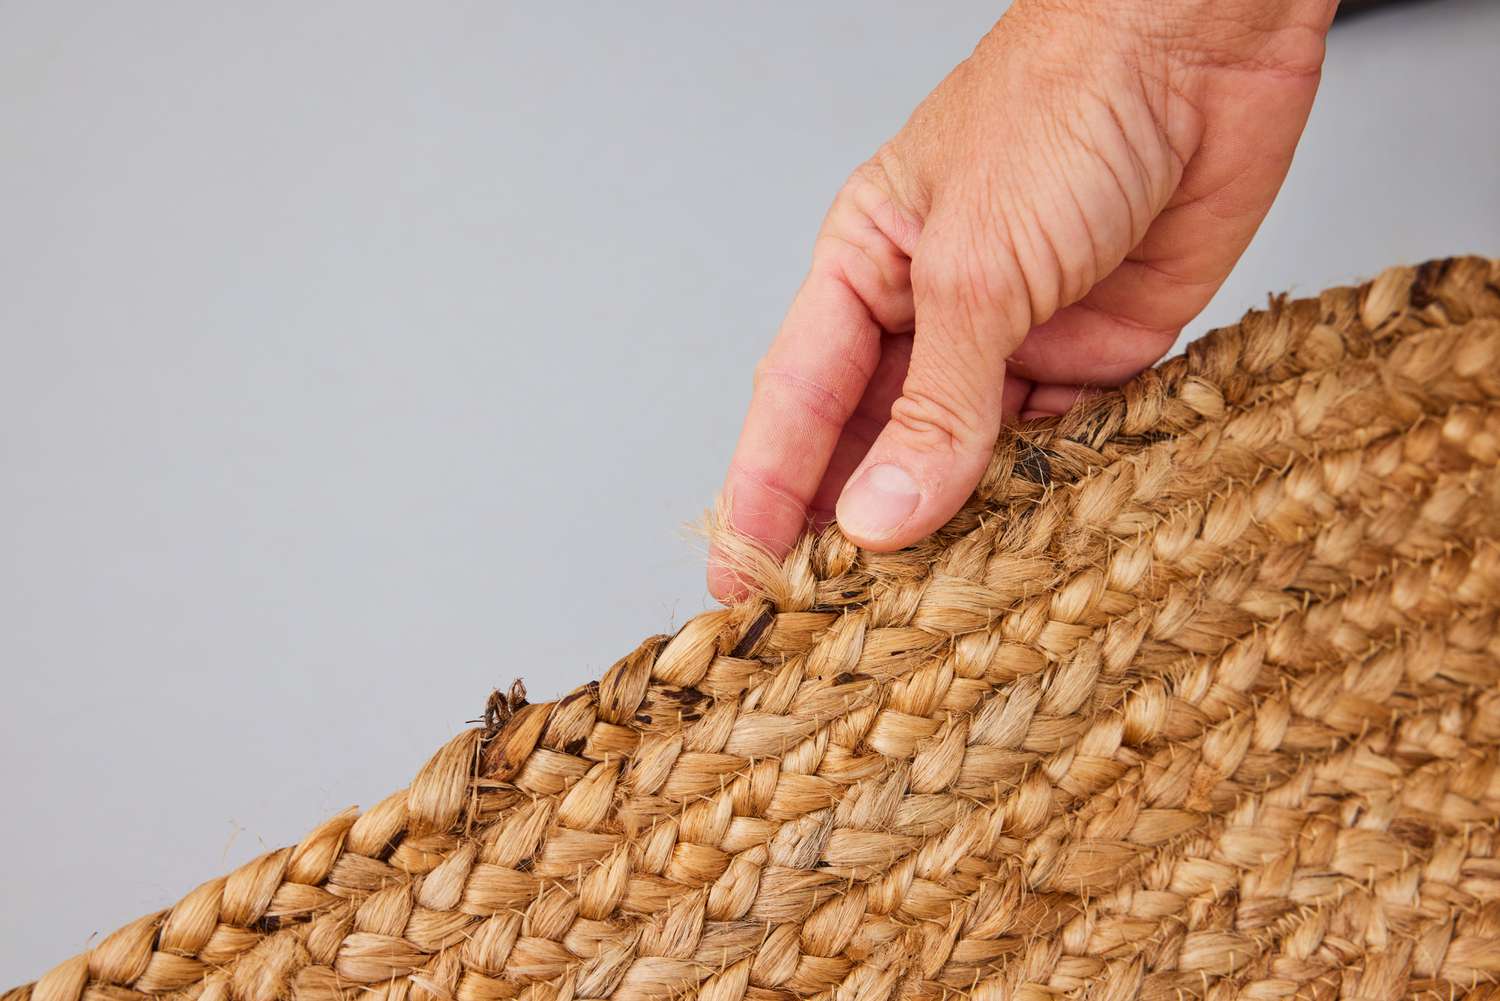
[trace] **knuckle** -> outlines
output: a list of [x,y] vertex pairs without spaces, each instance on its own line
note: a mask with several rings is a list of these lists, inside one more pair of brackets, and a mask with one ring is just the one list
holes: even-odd
[[786,395],[793,408],[809,415],[820,422],[835,428],[843,427],[850,407],[838,394],[818,380],[809,378],[777,366],[767,357],[756,366],[754,377],[754,390],[758,395]]
[[862,215],[869,215],[868,206],[889,201],[894,197],[894,186],[890,175],[882,164],[874,160],[869,160],[855,168],[841,186],[834,199],[835,211],[842,209]]
[[917,388],[908,388],[891,407],[890,421],[901,428],[915,444],[927,451],[952,453],[961,450],[982,438],[977,409],[960,397],[942,396]]
[[908,208],[891,175],[883,165],[872,160],[855,169],[838,194],[815,240],[814,261],[859,290],[872,289],[888,300],[910,295],[909,260],[922,228],[919,220]]
[[729,470],[731,477],[740,479],[756,488],[762,495],[795,507],[801,507],[804,503],[796,490],[775,471],[751,466],[737,459],[731,462]]
[[890,177],[881,153],[877,153],[875,156],[856,167],[844,184],[844,190],[854,196],[868,190],[888,191],[890,187]]
[[910,171],[907,165],[906,157],[893,141],[888,141],[880,146],[872,156],[854,169],[845,185],[854,193],[877,193],[886,198],[898,198],[908,185]]
[[840,190],[839,199],[873,222],[898,244],[914,243],[921,228],[921,222],[927,215],[930,201],[907,156],[892,142],[887,142],[871,157],[855,168]]
[[[830,275],[850,286],[872,308],[879,304],[892,304],[910,296],[909,262],[897,249],[870,227],[860,227],[847,234],[836,232],[826,232],[820,236],[815,257],[820,260]],[[877,312],[877,318],[884,320],[888,309]]]

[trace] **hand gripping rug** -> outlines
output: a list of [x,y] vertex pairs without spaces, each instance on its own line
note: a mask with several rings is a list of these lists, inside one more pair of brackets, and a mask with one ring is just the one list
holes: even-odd
[[352,810],[110,935],[3,1001],[584,1001],[790,1001],[860,1001],[1500,997],[1500,543],[1500,261],[1464,258],[1387,271],[1370,284],[1272,305],[1070,415],[1007,433],[974,500],[933,539],[893,555],[862,553],[831,528],[756,573],[756,597],[648,640],[594,682],[553,703],[527,704],[521,691],[492,699],[486,725],[457,735],[400,791],[361,815]]

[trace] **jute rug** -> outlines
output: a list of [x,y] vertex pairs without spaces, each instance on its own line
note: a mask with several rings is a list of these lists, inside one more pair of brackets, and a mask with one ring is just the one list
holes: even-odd
[[401,790],[362,815],[351,811],[111,935],[3,1001],[141,1001],[153,997],[317,1001],[667,1001],[1110,999],[1500,997],[1500,628],[1500,261],[1464,258],[1387,271],[1369,285],[1271,305],[1081,411],[1005,438],[974,501],[932,541],[891,556],[863,554],[831,529],[757,574],[763,595],[649,640],[595,682],[554,703],[527,705],[520,690],[492,699],[486,724],[457,735]]

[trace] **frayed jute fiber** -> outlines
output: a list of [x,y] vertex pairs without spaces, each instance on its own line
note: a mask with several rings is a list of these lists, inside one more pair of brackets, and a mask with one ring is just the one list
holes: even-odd
[[745,557],[756,596],[647,641],[594,682],[555,703],[527,704],[520,690],[492,700],[486,725],[459,734],[396,793],[362,815],[352,810],[111,935],[3,1001],[355,1001],[790,1001],[860,1001],[1500,997],[1500,516],[1500,261],[1464,258],[1387,271],[1370,284],[1272,305],[1070,415],[1007,433],[974,500],[933,539],[893,555],[863,553],[830,528],[775,565]]

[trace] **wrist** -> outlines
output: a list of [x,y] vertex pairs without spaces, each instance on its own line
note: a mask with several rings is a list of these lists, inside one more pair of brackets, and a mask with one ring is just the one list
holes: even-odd
[[1124,0],[1103,4],[1089,0],[1017,0],[1002,19],[1043,41],[1057,43],[1081,59],[1110,54],[1175,75],[1184,70],[1208,67],[1243,67],[1291,72],[1314,71],[1321,65],[1324,40],[1339,0]]

